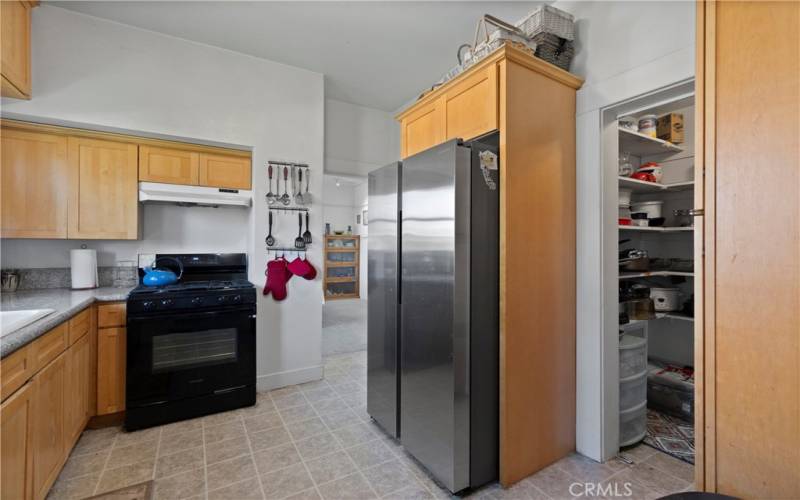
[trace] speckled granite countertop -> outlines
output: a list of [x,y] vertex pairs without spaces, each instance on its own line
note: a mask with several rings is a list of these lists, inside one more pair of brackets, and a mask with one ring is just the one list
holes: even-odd
[[133,287],[123,288],[104,287],[90,290],[52,289],[22,290],[12,293],[6,293],[0,294],[0,310],[6,311],[36,309],[54,309],[54,312],[0,339],[0,358],[3,358],[39,337],[51,329],[70,318],[96,301],[103,302],[125,301]]

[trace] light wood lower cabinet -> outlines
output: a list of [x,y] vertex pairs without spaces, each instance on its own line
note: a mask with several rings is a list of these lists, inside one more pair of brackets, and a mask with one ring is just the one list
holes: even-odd
[[[90,307],[0,361],[0,377],[2,381],[2,398],[0,431],[2,459],[0,466],[3,481],[0,485],[0,500],[41,499],[45,498],[61,470],[69,454],[96,408],[97,377],[96,372],[96,307]],[[115,377],[124,381],[124,367],[121,373],[117,368]]]
[[0,464],[0,500],[29,500],[32,496],[32,461],[33,455],[30,451],[32,436],[31,427],[33,412],[32,407],[33,381],[21,388],[0,406]]
[[125,377],[126,355],[126,329],[122,327],[98,328],[97,359],[97,415],[103,415],[116,413],[125,410]]
[[67,448],[71,448],[76,442],[88,420],[90,412],[89,403],[91,390],[96,386],[92,382],[92,369],[91,356],[92,352],[90,342],[92,336],[87,334],[78,339],[67,351],[65,361],[65,378],[66,382],[64,403],[65,437]]
[[33,408],[33,415],[31,431],[33,444],[32,448],[33,458],[33,495],[35,499],[45,498],[50,488],[56,479],[65,459],[65,422],[64,401],[66,385],[66,361],[67,353],[63,353],[36,374],[32,380],[34,385]]

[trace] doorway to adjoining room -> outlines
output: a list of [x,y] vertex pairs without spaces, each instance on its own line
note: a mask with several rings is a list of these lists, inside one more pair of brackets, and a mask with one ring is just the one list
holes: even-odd
[[324,195],[324,240],[323,309],[323,339],[322,352],[325,357],[365,350],[367,339],[367,316],[366,259],[368,218],[367,195],[367,178],[361,176],[325,174],[323,183]]

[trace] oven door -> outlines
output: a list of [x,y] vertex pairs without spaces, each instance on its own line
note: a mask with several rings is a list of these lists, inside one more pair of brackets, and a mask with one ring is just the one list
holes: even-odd
[[255,352],[256,338],[255,307],[249,306],[235,309],[177,314],[129,317],[127,325],[127,363],[126,400],[129,407],[149,406],[201,395],[218,394],[255,384],[256,370]]

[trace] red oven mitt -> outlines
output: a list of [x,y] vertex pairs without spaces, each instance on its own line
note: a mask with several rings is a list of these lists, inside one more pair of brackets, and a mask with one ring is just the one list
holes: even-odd
[[302,259],[297,257],[287,265],[288,270],[294,275],[306,278],[304,277],[309,273],[310,267],[308,263]]
[[304,257],[304,261],[308,266],[309,270],[303,277],[307,280],[312,280],[316,278],[317,272],[313,265],[308,261],[306,257]]
[[267,278],[265,286],[263,291],[263,295],[267,295],[271,293],[276,301],[281,301],[285,299],[287,295],[287,290],[286,285],[291,275],[287,267],[286,260],[282,258],[278,258],[268,262],[266,274]]

